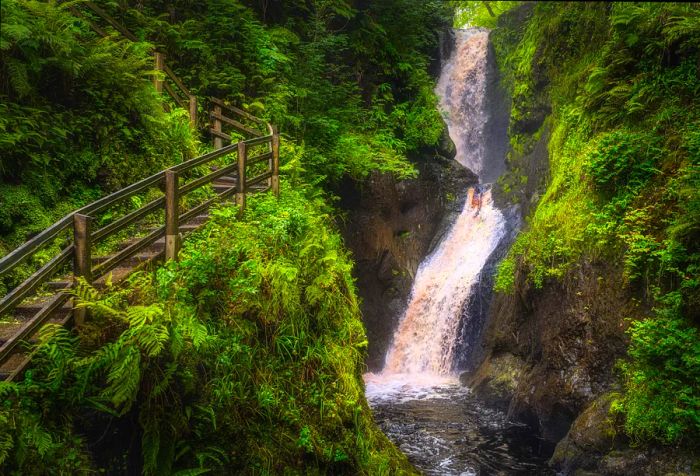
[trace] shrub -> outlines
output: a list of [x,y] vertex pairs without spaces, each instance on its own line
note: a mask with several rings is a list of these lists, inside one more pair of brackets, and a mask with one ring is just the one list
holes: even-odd
[[659,165],[663,152],[659,146],[660,138],[651,134],[642,132],[632,132],[624,130],[615,130],[603,135],[586,160],[586,170],[597,187],[608,194],[614,194],[626,190],[638,190],[644,186],[658,170]]

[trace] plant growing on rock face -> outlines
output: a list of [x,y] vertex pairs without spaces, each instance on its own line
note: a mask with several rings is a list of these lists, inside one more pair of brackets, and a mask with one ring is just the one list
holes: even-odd
[[[514,143],[510,161],[511,177],[503,180],[511,187],[526,166],[530,143],[519,125],[529,114],[536,114],[544,98],[552,107],[548,184],[524,230],[515,241],[496,278],[496,290],[513,293],[518,273],[539,288],[549,279],[557,279],[586,261],[619,263],[631,288],[655,306],[649,319],[631,323],[629,355],[621,367],[626,389],[615,407],[624,414],[626,432],[637,441],[695,444],[700,436],[697,393],[698,381],[700,282],[697,277],[700,266],[700,234],[698,122],[700,111],[697,59],[700,49],[699,11],[688,4],[617,4],[606,6],[601,4],[535,5],[522,25],[498,29],[492,34],[505,79],[514,97],[510,135]],[[511,23],[520,17],[505,15]]]
[[682,313],[682,300],[678,291],[665,296],[660,300],[664,307],[657,308],[654,317],[632,323],[629,332],[630,337],[629,360],[622,362],[620,367],[626,383],[626,392],[615,403],[613,410],[625,414],[625,430],[637,440],[655,440],[666,444],[700,442],[700,397],[697,392],[700,387],[700,336],[696,327],[688,324]]

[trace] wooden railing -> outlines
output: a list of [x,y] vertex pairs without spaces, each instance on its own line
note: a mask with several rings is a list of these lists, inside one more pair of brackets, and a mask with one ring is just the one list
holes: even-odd
[[[184,227],[195,228],[199,219],[212,205],[234,196],[241,212],[246,208],[246,193],[267,190],[279,196],[279,135],[273,126],[249,113],[215,98],[209,98],[209,133],[213,139],[214,151],[164,170],[85,206],[66,216],[0,259],[0,282],[15,282],[18,267],[43,260],[50,246],[59,250],[29,276],[0,299],[0,316],[27,315],[26,305],[31,308],[30,314],[0,347],[0,378],[12,379],[19,375],[29,363],[31,355],[16,359],[23,343],[67,305],[70,298],[70,290],[79,278],[93,284],[105,278],[118,267],[129,267],[127,262],[150,248],[160,249],[147,259],[177,259]],[[156,74],[152,82],[158,92],[166,92],[177,105],[187,110],[193,125],[197,125],[197,99],[165,63],[165,54],[155,51],[154,59]],[[138,41],[137,37],[98,6],[90,1],[72,4],[68,7],[73,14],[84,19],[100,36],[107,36],[110,27],[131,41]],[[69,306],[67,316],[58,320],[63,324],[83,325],[84,310]],[[38,291],[48,291],[49,297],[33,307],[30,303]],[[147,229],[140,237],[120,243],[120,235],[132,234]],[[97,25],[95,18],[107,25]]]
[[[223,147],[224,143],[230,143],[233,138],[231,133],[227,129],[246,135],[257,137],[272,133],[266,122],[239,108],[225,103],[219,99],[212,97],[209,100],[211,126],[207,132],[211,135],[215,149]],[[161,94],[164,90],[176,105],[188,111],[191,123],[196,127],[198,104],[197,97],[193,94],[166,64],[166,56],[163,52],[154,51],[154,70],[158,72],[153,79],[154,88]],[[76,5],[84,6],[88,11],[88,15],[84,13],[76,6],[70,6],[69,10],[75,15],[86,21],[96,33],[102,36],[108,36],[106,29],[98,25],[89,15],[92,15],[100,19],[124,37],[132,41],[138,41],[137,37],[100,7],[92,2],[87,1]]]
[[[90,283],[104,277],[122,263],[161,239],[165,238],[164,253],[166,259],[176,259],[181,242],[180,227],[204,213],[213,205],[234,195],[241,212],[245,209],[247,192],[270,190],[278,197],[279,191],[279,135],[274,127],[246,113],[240,119],[252,119],[266,126],[269,134],[263,135],[256,132],[255,137],[220,147],[209,153],[164,170],[85,206],[66,216],[18,248],[0,259],[0,278],[7,276],[42,250],[60,240],[62,235],[69,234],[60,251],[24,281],[0,299],[0,316],[11,315],[17,306],[73,261],[73,266],[66,286],[44,303],[42,308],[0,347],[0,365],[4,364],[18,348],[19,344],[36,331],[55,310],[63,306],[71,295],[66,292],[79,277]],[[152,230],[109,256],[97,261],[93,251],[96,245],[138,224],[159,211],[164,213],[164,219]],[[148,202],[98,227],[95,218],[105,211],[121,206],[131,198],[145,196],[148,192],[155,193]],[[195,191],[226,177],[229,182],[218,185],[222,190],[209,190],[197,197],[187,200]],[[82,325],[83,312],[74,310],[73,316],[75,325]],[[267,188],[259,188],[267,181]]]

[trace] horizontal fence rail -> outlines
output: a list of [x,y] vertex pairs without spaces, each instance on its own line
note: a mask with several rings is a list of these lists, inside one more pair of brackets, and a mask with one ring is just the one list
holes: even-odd
[[[157,51],[154,54],[154,69],[159,72],[153,79],[154,86],[159,93],[165,91],[175,104],[187,111],[192,124],[197,124],[197,99],[184,84],[165,63],[165,54]],[[68,9],[73,15],[86,21],[97,34],[103,37],[109,36],[108,32],[94,21],[94,17],[101,19],[115,31],[129,40],[135,42],[139,41],[135,34],[122,25],[103,9],[91,1],[85,1],[69,5]],[[86,12],[80,10],[81,6]]]
[[[198,227],[210,207],[234,196],[240,212],[245,210],[247,193],[265,191],[279,195],[279,134],[273,126],[244,110],[213,97],[208,99],[210,125],[208,131],[213,140],[214,150],[159,172],[75,210],[0,259],[0,283],[16,283],[20,266],[31,267],[41,252],[45,255],[49,248],[59,250],[19,283],[13,286],[0,300],[0,317],[21,315],[25,317],[10,337],[0,341],[0,378],[12,379],[20,375],[29,363],[32,355],[21,355],[22,344],[32,337],[41,326],[48,321],[81,326],[86,316],[86,309],[74,307],[70,300],[70,291],[79,278],[96,284],[118,268],[130,271],[140,263],[162,258],[177,259],[183,233]],[[153,85],[158,92],[165,92],[176,105],[188,111],[191,123],[197,126],[198,100],[165,62],[165,55],[157,50],[154,54],[154,70]],[[110,28],[131,41],[139,41],[136,36],[93,2],[70,3],[68,10],[88,23],[95,32],[104,37],[109,36]],[[49,291],[49,298],[38,298],[38,291]],[[133,237],[135,227],[139,227],[143,236]],[[105,255],[101,246],[116,247]],[[135,259],[147,252],[145,260]]]

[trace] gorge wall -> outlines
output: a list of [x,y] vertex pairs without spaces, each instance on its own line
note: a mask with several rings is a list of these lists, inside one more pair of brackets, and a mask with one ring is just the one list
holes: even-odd
[[[653,316],[655,304],[647,281],[631,281],[625,246],[611,245],[603,254],[593,246],[573,245],[559,241],[560,252],[547,249],[533,259],[532,242],[517,243],[511,263],[512,280],[509,292],[497,292],[490,302],[481,350],[483,358],[473,371],[463,374],[463,380],[483,400],[510,413],[511,417],[524,421],[541,434],[544,453],[552,454],[551,465],[564,474],[699,474],[700,462],[687,443],[674,445],[634,441],[623,431],[624,415],[609,409],[625,390],[618,364],[627,358],[630,323]],[[525,4],[501,16],[496,33],[499,67],[511,69],[509,88],[514,100],[509,130],[511,141],[507,173],[493,193],[501,207],[517,203],[526,222],[525,229],[541,239],[551,237],[556,231],[576,222],[579,211],[572,209],[560,224],[556,215],[540,221],[536,215],[545,196],[549,207],[563,201],[569,184],[560,182],[561,165],[550,163],[569,151],[558,146],[563,128],[566,111],[573,109],[576,88],[585,83],[587,76],[577,76],[589,60],[571,44],[602,44],[608,40],[607,19],[611,9],[599,4],[581,5],[563,14],[564,6]],[[590,187],[594,209],[587,223],[594,223],[605,206]],[[532,279],[536,262],[551,259],[551,265],[545,264],[544,278]],[[573,174],[566,180],[585,181],[586,176]],[[569,135],[575,132],[578,125],[567,125]],[[538,30],[530,25],[537,21],[544,25]],[[680,57],[666,69],[682,63]],[[561,71],[568,71],[569,76],[562,80]],[[548,35],[535,39],[533,32]],[[579,240],[590,239],[582,231]],[[521,47],[529,53],[514,52]],[[567,259],[567,266],[556,267]]]

